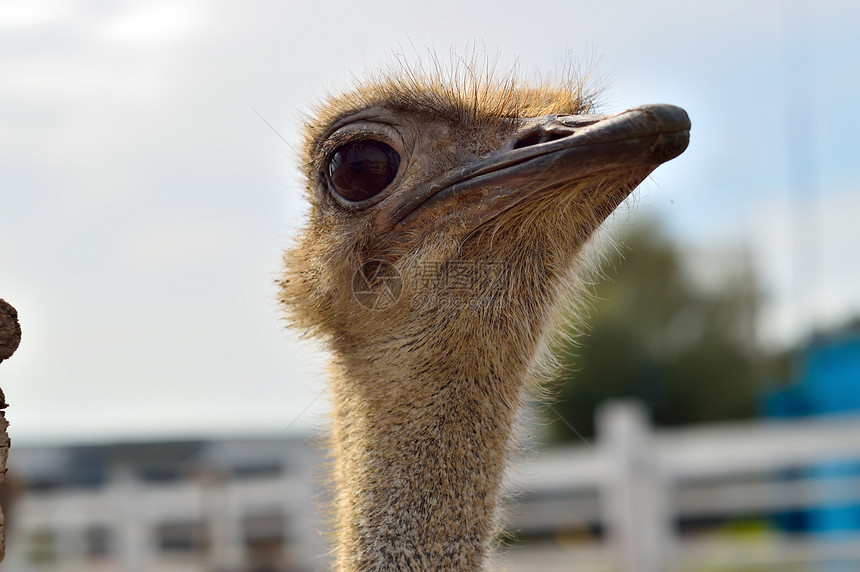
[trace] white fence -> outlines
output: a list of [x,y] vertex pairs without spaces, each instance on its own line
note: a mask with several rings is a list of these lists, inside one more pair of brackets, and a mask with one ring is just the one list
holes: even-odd
[[510,487],[521,499],[511,510],[511,526],[518,530],[563,529],[578,521],[600,523],[606,529],[605,541],[588,549],[556,551],[559,565],[553,568],[548,550],[541,556],[527,549],[521,559],[513,549],[510,553],[511,568],[572,569],[618,570],[628,572],[663,572],[669,570],[801,569],[806,570],[860,570],[860,531],[848,531],[837,537],[780,535],[760,538],[757,542],[732,542],[726,539],[679,536],[675,524],[680,519],[721,519],[736,516],[765,515],[819,506],[860,506],[860,473],[816,479],[798,470],[792,479],[785,476],[789,471],[819,466],[836,461],[860,461],[860,418],[800,420],[729,424],[652,432],[643,409],[634,403],[616,403],[604,409],[598,416],[598,439],[594,446],[549,453],[520,468]]
[[[326,569],[328,544],[320,533],[325,518],[317,512],[317,500],[321,499],[318,452],[308,444],[284,439],[277,441],[223,441],[211,443],[210,452],[193,462],[200,463],[192,473],[166,482],[147,482],[121,464],[114,467],[108,479],[97,487],[67,487],[29,491],[16,504],[6,559],[0,566],[0,572],[200,572],[260,570],[303,571]],[[259,466],[269,466],[273,460],[284,461],[277,473],[246,477],[213,470],[213,460],[221,458],[257,461]],[[58,448],[40,456],[43,463],[63,451]]]
[[[517,463],[507,484],[513,498],[504,511],[511,530],[533,538],[561,538],[568,531],[598,526],[605,533],[586,542],[531,541],[500,553],[495,567],[509,572],[578,570],[632,572],[760,570],[860,570],[860,536],[856,530],[838,538],[773,534],[742,542],[729,536],[679,534],[677,522],[753,517],[818,506],[860,506],[860,474],[815,479],[810,471],[798,471],[789,479],[786,472],[844,460],[860,461],[860,418],[743,423],[653,432],[641,407],[630,403],[612,405],[599,413],[597,442],[587,446],[533,452],[530,459]],[[306,445],[282,450],[270,444],[234,443],[230,451],[280,454],[291,470],[265,477],[216,481],[198,477],[165,484],[146,484],[118,470],[101,488],[88,490],[66,489],[27,493],[19,504],[8,556],[0,571],[78,572],[95,570],[124,572],[240,570],[249,560],[247,540],[263,522],[280,527],[298,570],[327,569],[326,544],[318,532],[322,518],[314,512],[321,481],[311,468],[314,449]],[[159,551],[156,535],[165,523],[209,523],[209,541],[200,550],[183,553]],[[113,541],[109,551],[93,558],[85,535],[91,530],[110,530]],[[34,562],[30,556],[36,547],[32,540],[51,541],[52,561]],[[230,448],[228,443],[212,443],[212,447]]]

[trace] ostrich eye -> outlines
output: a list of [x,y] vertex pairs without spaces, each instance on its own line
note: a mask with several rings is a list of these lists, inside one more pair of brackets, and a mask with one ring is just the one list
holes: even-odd
[[400,156],[392,147],[382,142],[371,140],[362,140],[348,143],[338,148],[331,158],[328,169],[330,180],[338,194],[346,200],[356,202],[371,198],[387,187],[396,176],[400,161]]

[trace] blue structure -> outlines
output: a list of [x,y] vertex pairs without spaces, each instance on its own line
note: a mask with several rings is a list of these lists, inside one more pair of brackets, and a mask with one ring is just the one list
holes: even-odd
[[[773,392],[765,398],[765,415],[772,417],[784,417],[838,415],[860,415],[860,328],[846,333],[819,338],[813,341],[800,358],[796,366],[796,378],[792,386]],[[820,506],[800,514],[783,515],[779,520],[785,528],[823,534],[837,538],[840,534],[860,531],[860,506],[848,506],[842,504]],[[822,487],[831,488],[841,482],[837,478],[860,474],[860,462],[835,460],[803,471],[803,476],[813,476],[819,479]]]

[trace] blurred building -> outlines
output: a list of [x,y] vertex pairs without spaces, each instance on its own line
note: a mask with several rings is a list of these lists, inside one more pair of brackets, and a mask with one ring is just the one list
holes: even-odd
[[8,554],[1,570],[18,571],[208,571],[288,572],[325,568],[326,541],[321,532],[324,522],[316,508],[321,495],[320,452],[302,439],[274,440],[229,440],[213,442],[196,441],[37,448],[14,447],[10,467],[13,477],[24,481],[24,491],[13,508]]
[[798,357],[795,367],[795,378],[788,387],[774,392],[767,397],[766,406],[767,413],[772,416],[787,417],[810,415],[841,414],[852,412],[860,413],[860,327],[850,330],[816,337]]
[[[766,396],[765,409],[768,416],[785,418],[812,416],[860,416],[860,328],[853,328],[848,330],[821,336],[812,341],[798,357],[795,366],[795,378],[788,386],[772,392]],[[807,531],[822,534],[839,535],[849,531],[860,531],[860,504],[839,502],[822,504],[809,510],[780,515],[778,520],[783,527],[796,531]],[[824,489],[833,487],[835,480],[860,476],[860,462],[853,460],[835,460],[802,470],[804,475],[816,479]]]

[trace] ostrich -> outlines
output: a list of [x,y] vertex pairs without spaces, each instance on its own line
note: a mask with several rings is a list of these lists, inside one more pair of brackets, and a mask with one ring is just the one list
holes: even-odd
[[305,229],[285,256],[287,271],[281,283],[281,299],[294,326],[322,340],[332,354],[334,534],[338,570],[481,570],[494,530],[494,515],[515,419],[524,396],[547,360],[543,358],[561,306],[582,295],[585,244],[603,221],[658,165],[679,155],[688,145],[690,122],[682,108],[653,104],[610,115],[593,115],[593,98],[579,79],[528,86],[511,77],[499,82],[482,75],[405,72],[390,72],[329,100],[307,126],[303,163],[311,209]]

